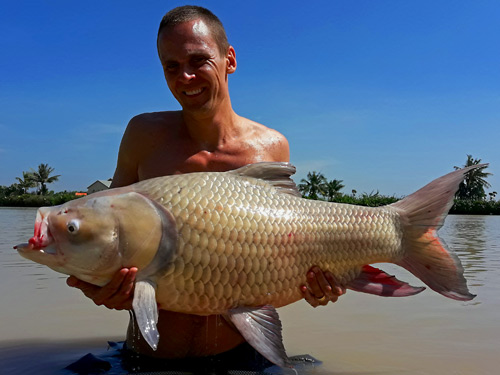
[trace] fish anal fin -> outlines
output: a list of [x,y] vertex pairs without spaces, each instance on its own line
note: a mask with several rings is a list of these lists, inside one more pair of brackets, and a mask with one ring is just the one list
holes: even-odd
[[285,367],[291,367],[289,359],[286,354],[283,343],[282,334],[282,326],[277,312],[273,306],[267,305],[259,308],[251,307],[239,307],[228,312],[229,319],[236,327],[248,343],[267,359],[278,366]]
[[394,276],[390,275],[379,269],[369,265],[365,265],[357,278],[350,282],[347,286],[347,288],[360,292],[388,297],[403,297],[417,294],[425,290],[425,287],[414,287],[405,282],[399,280]]
[[143,337],[153,350],[156,350],[159,342],[159,334],[157,330],[158,314],[158,310],[156,300],[156,293],[154,284],[148,280],[136,281],[133,302],[133,309],[138,326]]

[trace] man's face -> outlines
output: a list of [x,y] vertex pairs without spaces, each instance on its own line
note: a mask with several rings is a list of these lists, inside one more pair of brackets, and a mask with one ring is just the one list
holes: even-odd
[[[158,41],[159,56],[169,88],[184,110],[192,112],[210,113],[214,111],[221,102],[229,98],[227,83],[227,75],[235,70],[228,67],[229,61],[226,56],[221,55],[219,49],[206,24],[201,20],[192,20],[161,31]],[[230,46],[228,54],[234,58],[234,50]]]

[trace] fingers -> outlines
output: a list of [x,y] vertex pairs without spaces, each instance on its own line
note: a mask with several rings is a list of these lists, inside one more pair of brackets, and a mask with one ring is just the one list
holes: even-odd
[[124,268],[117,272],[109,283],[102,287],[99,287],[85,282],[78,279],[71,275],[67,280],[68,285],[79,289],[98,306],[103,305],[110,309],[115,309],[119,310],[128,309],[132,309],[132,303],[135,277],[137,273],[138,269],[134,267],[129,269]]
[[304,299],[313,307],[315,308],[319,306],[320,305],[318,300],[319,299],[314,296],[306,285],[301,286],[301,288],[303,295]]
[[328,271],[324,272],[318,267],[314,266],[307,274],[307,284],[300,287],[305,300],[312,306],[315,307],[328,304],[328,302],[336,302],[339,296],[345,294],[346,288],[338,283],[332,273]]
[[331,287],[334,289],[333,293],[336,294],[337,298],[342,295],[346,293],[346,288],[337,281],[334,276],[330,271],[327,271],[323,273],[323,274]]

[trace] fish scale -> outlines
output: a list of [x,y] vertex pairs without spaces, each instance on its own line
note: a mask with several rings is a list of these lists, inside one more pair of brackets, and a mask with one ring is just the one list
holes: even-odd
[[158,299],[162,301],[162,308],[188,313],[203,314],[221,313],[239,305],[257,306],[271,303],[276,307],[286,305],[302,298],[299,286],[303,283],[306,272],[313,264],[332,272],[341,283],[347,284],[359,274],[362,265],[395,259],[402,250],[401,245],[402,231],[397,210],[360,207],[302,199],[289,194],[282,194],[271,185],[261,180],[228,174],[199,173],[151,180],[137,183],[134,189],[163,204],[175,219],[179,235],[177,255],[171,269],[159,284]]

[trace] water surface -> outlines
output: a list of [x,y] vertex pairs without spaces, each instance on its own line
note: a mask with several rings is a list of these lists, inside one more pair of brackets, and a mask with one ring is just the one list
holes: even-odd
[[[439,234],[462,260],[471,292],[478,295],[474,300],[467,302],[454,301],[428,290],[416,296],[405,298],[383,298],[350,291],[337,303],[321,308],[313,309],[302,301],[279,310],[283,326],[285,345],[290,356],[307,353],[323,361],[323,366],[301,373],[326,374],[454,374],[497,374],[500,360],[500,216],[449,216]],[[0,310],[0,369],[7,374],[52,374],[89,352],[105,352],[106,340],[123,340],[128,320],[128,313],[96,306],[79,291],[65,286],[65,276],[20,257],[11,246],[27,241],[32,233],[36,209],[0,208],[0,294],[2,298]],[[379,267],[418,287],[423,284],[410,274],[394,265],[384,264]]]

